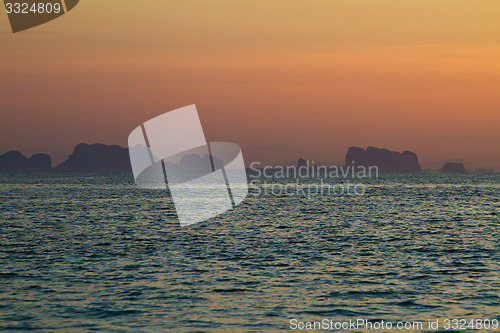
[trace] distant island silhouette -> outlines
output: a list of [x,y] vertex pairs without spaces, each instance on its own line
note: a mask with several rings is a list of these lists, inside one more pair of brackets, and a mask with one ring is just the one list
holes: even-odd
[[11,150],[0,156],[0,172],[47,172],[51,171],[51,157],[46,154],[36,154],[28,158],[19,152]]
[[418,161],[418,157],[415,153],[408,151],[401,153],[379,148],[369,146],[365,149],[358,147],[350,147],[345,158],[345,165],[362,166],[368,167],[369,166],[378,166],[379,172],[388,173],[418,173],[422,171]]
[[459,162],[446,162],[440,170],[441,172],[450,173],[466,173],[467,171],[463,164]]
[[28,158],[17,151],[10,151],[0,156],[0,172],[128,172],[132,173],[129,156],[128,149],[115,145],[93,144],[91,145],[82,143],[75,146],[74,150],[65,161],[53,168],[51,164],[51,157],[46,154],[36,154]]
[[53,169],[56,172],[132,172],[129,155],[128,148],[124,148],[117,145],[92,144],[92,145],[81,143],[76,146],[72,154],[63,162]]
[[[0,172],[120,172],[132,173],[128,149],[117,145],[108,145],[97,143],[91,144],[79,143],[65,161],[52,168],[51,156],[44,154],[36,154],[28,158],[18,151],[11,150],[0,156]],[[365,149],[353,146],[348,149],[345,159],[345,166],[377,166],[380,173],[418,173],[422,172],[417,155],[411,151],[397,152],[382,148],[378,148],[370,146]],[[448,173],[467,172],[463,164],[454,162],[446,162],[442,168],[436,171]],[[301,157],[297,161],[297,167],[307,166],[308,162]],[[495,172],[491,169],[478,169],[477,172]]]

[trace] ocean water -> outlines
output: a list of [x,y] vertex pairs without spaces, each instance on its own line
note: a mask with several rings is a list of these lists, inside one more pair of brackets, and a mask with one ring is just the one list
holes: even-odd
[[263,195],[255,196],[255,187],[240,206],[211,220],[183,228],[178,227],[172,203],[162,191],[136,189],[130,174],[0,174],[0,331],[80,332],[85,331],[121,332],[274,332],[290,330],[290,319],[303,321],[366,319],[371,322],[426,321],[437,318],[500,319],[500,174],[447,175],[443,174],[387,175],[366,182],[365,195],[329,195],[309,197]]

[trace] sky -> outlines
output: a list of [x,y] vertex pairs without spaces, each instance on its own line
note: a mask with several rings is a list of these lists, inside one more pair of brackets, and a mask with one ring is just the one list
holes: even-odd
[[208,141],[232,141],[241,146],[247,163],[259,160],[289,161],[301,157],[319,161],[342,162],[349,146],[374,146],[399,151],[415,151],[421,163],[459,158],[479,167],[500,167],[500,0],[310,0],[254,0],[250,1],[212,0],[148,0],[84,0],[68,14],[36,28],[12,34],[5,11],[0,12],[0,154],[15,149],[28,156],[41,151],[52,155],[55,164],[62,162],[79,142],[127,145],[128,134],[141,123],[162,113],[195,103]]

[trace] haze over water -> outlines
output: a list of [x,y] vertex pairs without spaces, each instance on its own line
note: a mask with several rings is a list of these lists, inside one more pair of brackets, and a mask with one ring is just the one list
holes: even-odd
[[500,318],[499,240],[500,174],[426,174],[404,175],[384,174],[378,179],[366,180],[366,194],[362,196],[322,196],[307,198],[250,195],[240,206],[214,219],[181,229],[175,221],[175,210],[163,191],[137,189],[129,174],[0,174],[0,330],[87,331],[257,332],[287,330],[292,317],[302,321],[355,319],[424,321],[437,318]]

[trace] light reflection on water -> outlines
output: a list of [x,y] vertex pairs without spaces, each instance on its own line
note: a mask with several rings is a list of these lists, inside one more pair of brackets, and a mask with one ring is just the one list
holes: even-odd
[[307,321],[324,319],[421,320],[459,317],[500,319],[499,239],[500,174],[473,175],[383,175],[377,180],[368,181],[365,196],[329,196],[306,198],[250,195],[239,207],[211,220],[181,229],[175,221],[175,211],[163,191],[137,189],[128,175],[4,175],[0,176],[0,329],[62,331],[100,330],[105,331],[211,331],[215,332],[278,331],[287,329],[291,318]]

